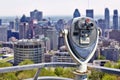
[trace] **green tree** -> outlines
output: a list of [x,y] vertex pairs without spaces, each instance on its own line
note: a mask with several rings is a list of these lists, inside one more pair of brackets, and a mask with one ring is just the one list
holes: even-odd
[[106,67],[112,68],[113,66],[114,65],[110,62],[108,62],[103,65]]
[[2,48],[2,44],[0,44],[0,48]]
[[19,64],[19,65],[23,65],[34,64],[34,62],[29,59],[26,59],[20,63]]
[[19,74],[17,76],[19,80],[21,80],[34,77],[36,71],[34,70],[26,70],[19,72]]
[[63,75],[61,76],[69,78],[74,78],[75,77],[73,73],[74,69],[75,68],[64,68]]
[[91,69],[91,74],[89,76],[90,80],[101,80],[104,75],[104,73],[103,72],[99,72],[99,71],[93,69],[92,71]]
[[12,64],[7,62],[4,63],[0,62],[0,67],[8,67],[12,66]]
[[[20,80],[28,78],[30,78],[34,77],[35,73],[36,73],[36,69],[31,69],[33,70],[28,70],[20,71],[16,72],[16,75],[18,78]],[[32,62],[30,59],[26,59],[20,63],[18,64],[20,65],[24,65],[33,64],[33,60]]]
[[101,55],[98,57],[98,60],[105,60],[107,58],[105,56]]
[[65,70],[61,67],[56,67],[55,70],[55,74],[58,76],[62,76],[63,74],[63,70]]
[[104,80],[117,80],[117,77],[113,75],[105,74],[103,78],[101,79]]
[[120,59],[115,65],[114,63],[114,68],[119,69],[120,69]]
[[40,72],[40,76],[56,76],[55,72],[54,74],[54,69],[50,68],[42,68]]
[[[7,73],[0,73],[0,80],[18,80],[18,79],[15,74],[15,72],[9,72]],[[7,62],[3,63],[0,63],[0,67],[9,67],[13,65]]]

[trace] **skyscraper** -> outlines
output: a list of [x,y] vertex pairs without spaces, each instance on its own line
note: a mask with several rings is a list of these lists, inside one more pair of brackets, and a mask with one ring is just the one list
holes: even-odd
[[15,19],[15,30],[18,31],[19,31],[19,25],[20,21],[18,17],[16,18]]
[[110,29],[110,16],[109,9],[107,8],[105,8],[105,16],[104,14],[105,20],[105,29]]
[[113,29],[118,30],[119,29],[118,24],[118,10],[116,10],[118,9],[114,10],[113,19]]
[[19,39],[24,39],[22,38],[26,39],[27,37],[27,31],[29,27],[28,23],[27,18],[24,14],[20,20],[19,35]]
[[38,21],[42,20],[43,16],[43,13],[41,11],[35,10],[30,12],[30,16],[32,20],[37,19]]
[[58,35],[56,34],[58,34],[56,29],[54,27],[50,30],[48,30],[46,31],[46,35],[50,40],[50,46],[51,50],[57,50],[58,48]]
[[0,41],[6,42],[7,40],[7,26],[0,26]]
[[59,19],[56,24],[56,26],[55,26],[57,31],[59,32],[64,29],[65,25],[65,20],[63,19]]
[[14,29],[14,23],[15,22],[11,21],[9,23],[9,27],[10,31],[12,29]]
[[86,12],[86,17],[89,17],[94,18],[94,10],[92,9],[87,9]]
[[2,19],[0,19],[0,27],[2,24]]
[[73,18],[80,17],[81,16],[79,10],[77,9],[76,8],[73,14]]

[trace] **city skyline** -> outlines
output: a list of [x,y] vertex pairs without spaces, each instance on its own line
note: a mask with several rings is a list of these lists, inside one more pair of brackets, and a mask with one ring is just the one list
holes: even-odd
[[35,10],[33,9],[38,9],[39,11],[43,11],[44,15],[44,16],[53,15],[72,15],[75,9],[78,8],[81,14],[81,15],[85,15],[86,8],[87,9],[94,9],[94,14],[97,15],[102,15],[104,14],[104,10],[105,8],[109,8],[110,10],[110,15],[113,15],[113,11],[114,9],[118,9],[118,12],[119,14],[120,6],[119,4],[120,2],[119,0],[115,1],[111,0],[104,0],[100,1],[96,0],[83,0],[85,1],[81,0],[35,0],[37,1],[29,0],[13,0],[8,2],[8,0],[2,0],[0,4],[0,16],[20,16],[24,14],[26,14],[28,16],[30,15],[29,12]]

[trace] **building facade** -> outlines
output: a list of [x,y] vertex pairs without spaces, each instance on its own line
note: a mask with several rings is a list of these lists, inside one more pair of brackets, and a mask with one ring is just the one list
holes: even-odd
[[7,26],[0,26],[0,41],[6,42],[7,40]]
[[113,28],[114,30],[118,30],[119,29],[118,24],[118,10],[114,10],[113,19]]
[[16,65],[20,63],[22,61],[26,59],[30,59],[31,60],[35,63],[39,63],[43,62],[43,56],[44,50],[44,46],[43,41],[42,43],[40,39],[28,39],[30,40],[26,39],[21,39],[23,40],[20,40],[14,44],[14,64]]
[[52,62],[68,62],[73,63],[74,62],[73,59],[68,52],[59,52],[55,53],[52,57]]
[[80,17],[81,16],[79,10],[77,9],[76,8],[73,14],[73,18]]
[[35,10],[33,11],[31,11],[30,14],[31,19],[34,20],[35,19],[39,21],[42,20],[43,17],[43,13],[41,11]]
[[50,49],[53,50],[58,50],[58,34],[55,28],[54,27],[50,30],[47,30],[46,33],[46,38],[47,36],[50,40]]
[[106,59],[108,60],[117,62],[119,59],[119,49],[113,47],[111,48],[103,48],[101,49],[101,53],[104,57],[105,56]]
[[104,14],[105,20],[105,29],[110,29],[110,16],[109,9],[107,8],[105,8],[105,16]]
[[94,18],[94,10],[92,9],[87,9],[86,12],[86,17],[89,17]]
[[28,18],[24,15],[23,15],[20,20],[19,31],[19,39],[27,39],[27,30],[29,29],[29,25],[27,19]]

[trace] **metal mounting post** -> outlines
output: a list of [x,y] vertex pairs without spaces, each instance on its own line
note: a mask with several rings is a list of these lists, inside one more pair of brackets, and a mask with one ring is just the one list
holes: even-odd
[[75,80],[87,80],[87,64],[85,63],[83,64],[82,64],[77,68],[79,69],[73,72],[75,75]]
[[33,80],[37,80],[40,73],[41,68],[38,68],[38,70],[35,75]]

